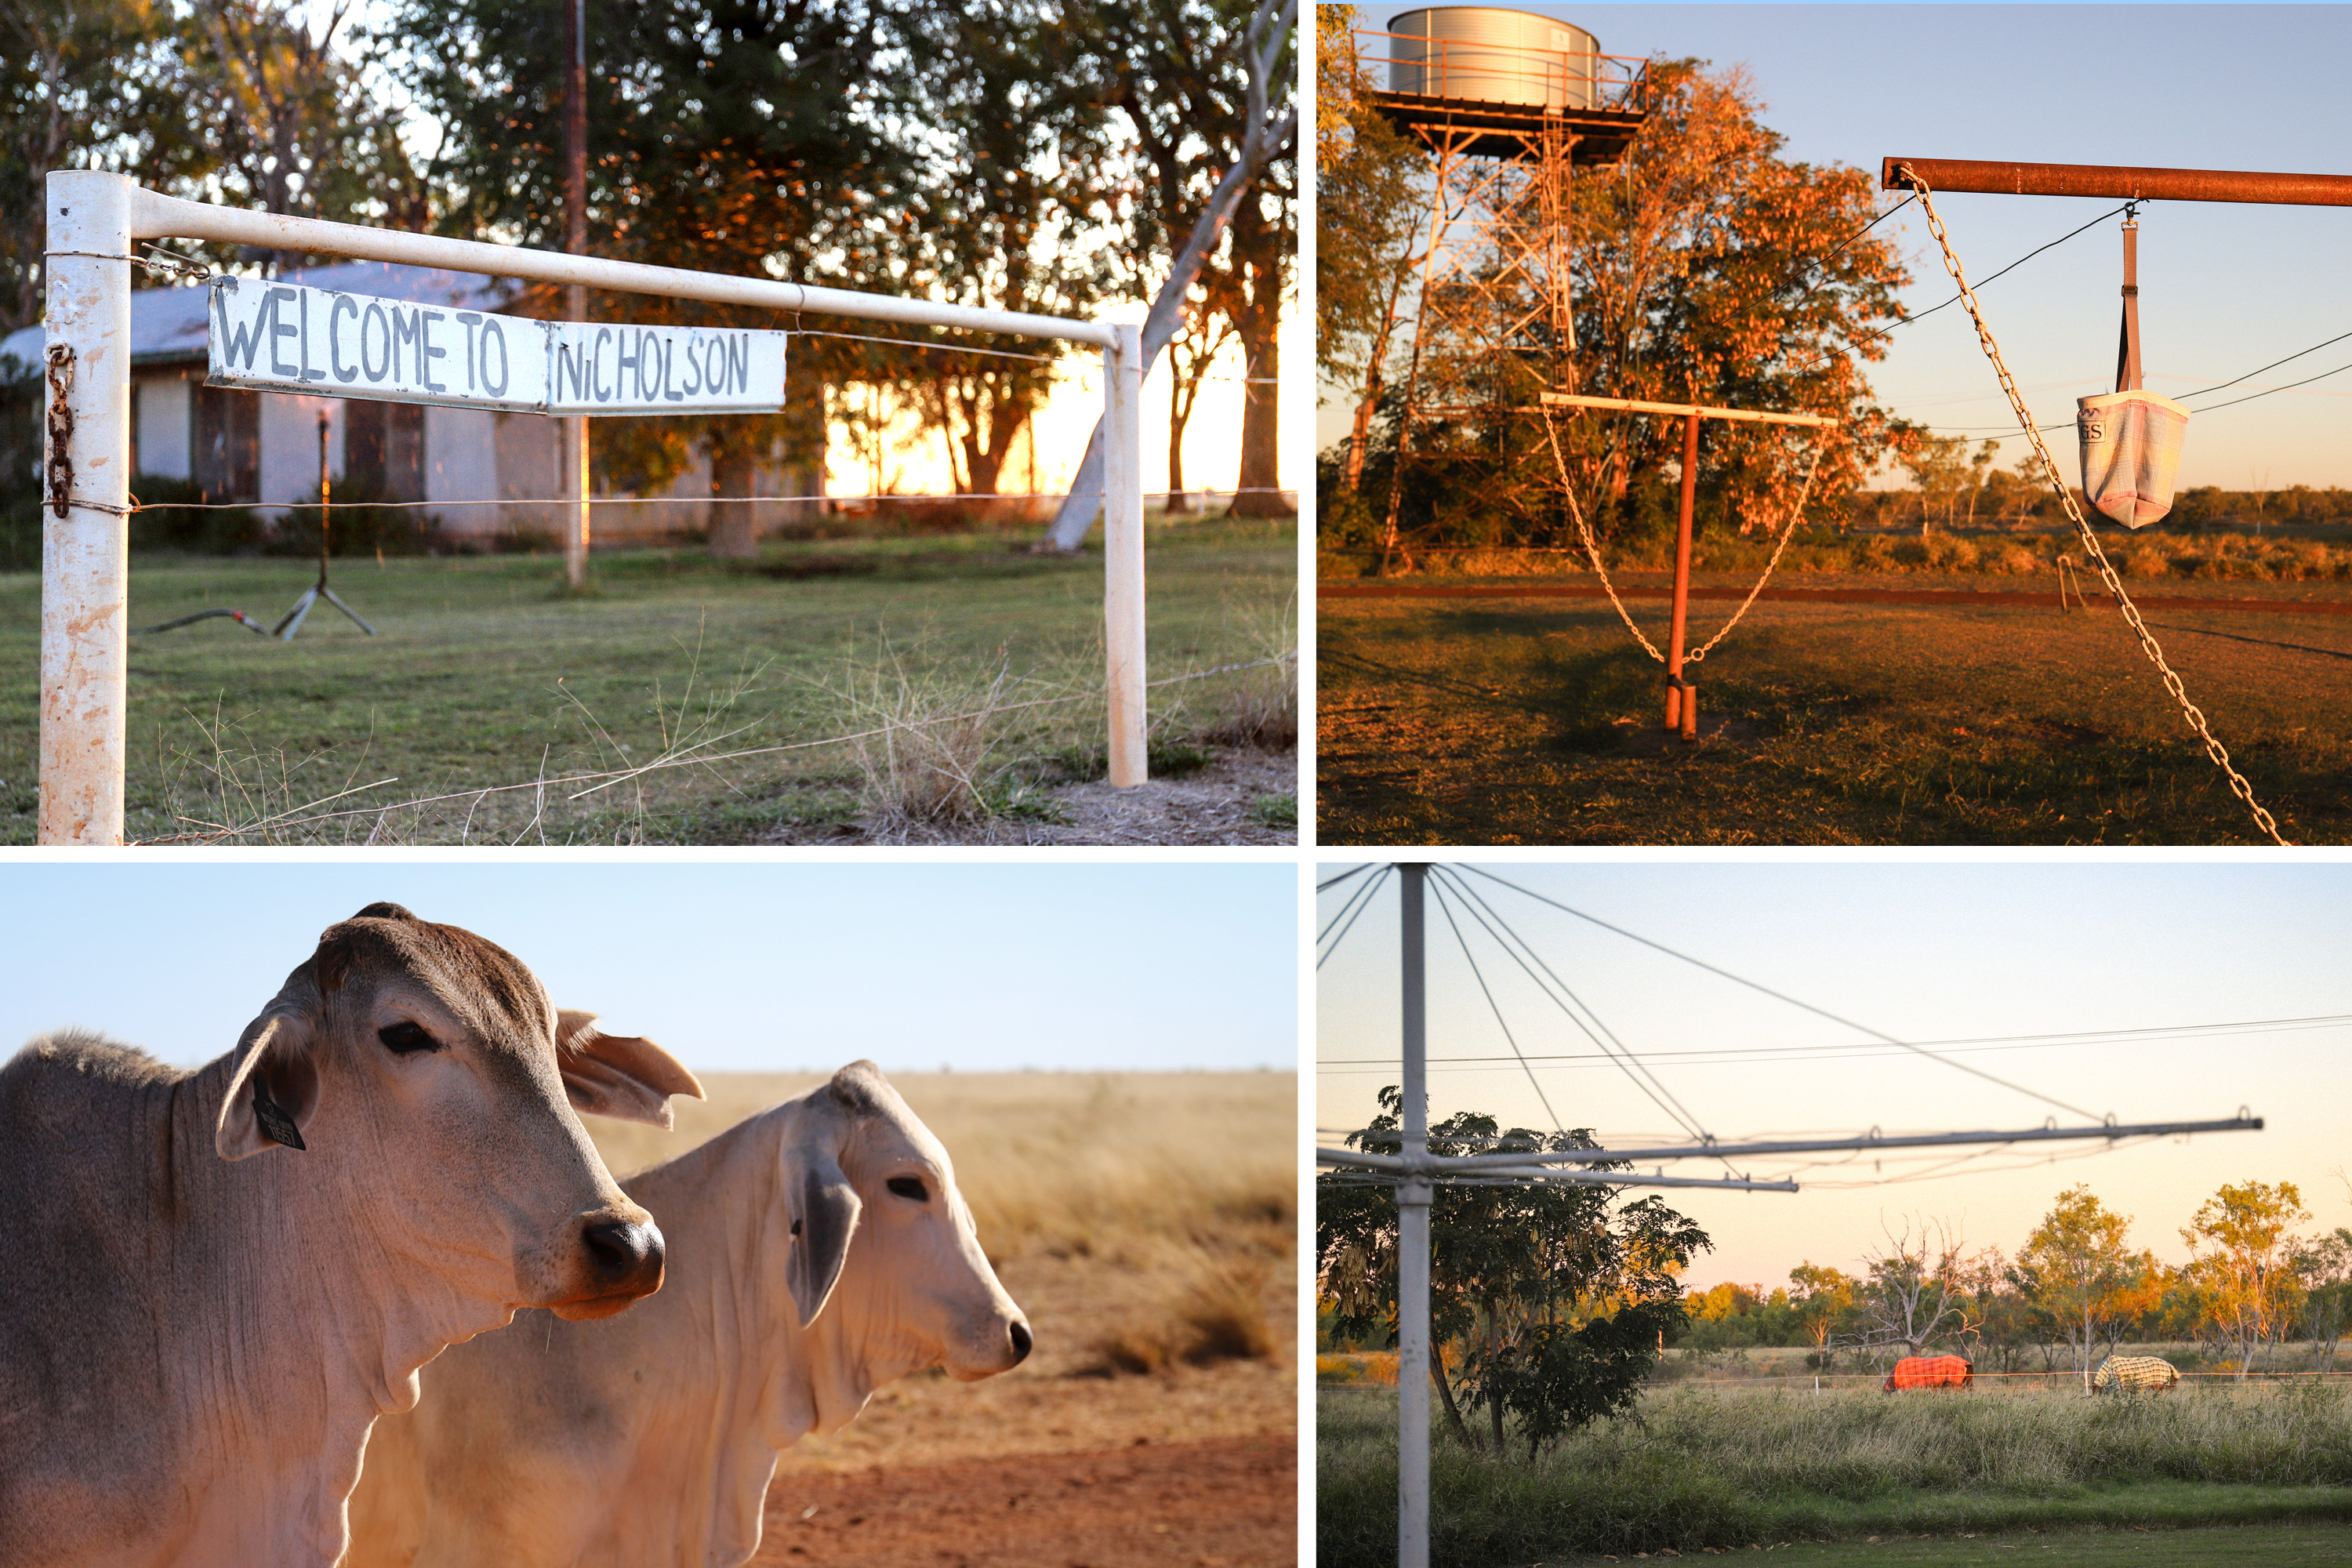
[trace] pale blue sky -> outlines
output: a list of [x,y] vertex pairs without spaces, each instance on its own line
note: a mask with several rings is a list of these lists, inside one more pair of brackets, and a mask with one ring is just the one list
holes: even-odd
[[0,1050],[44,1030],[79,1023],[189,1066],[223,1054],[330,924],[380,899],[489,938],[531,965],[561,1005],[599,1012],[613,1030],[654,1037],[697,1070],[828,1069],[864,1056],[896,1072],[1042,1069],[1240,1069],[1296,1066],[1297,871],[1288,864],[431,863],[0,865],[0,931],[11,982],[0,1002]]
[[[2344,862],[1811,861],[1760,855],[1739,861],[1642,858],[1486,866],[1502,878],[1873,1028],[1915,1042],[2352,1015],[2352,865]],[[2189,1039],[2113,1040],[1957,1051],[1953,1058],[2122,1122],[2228,1118],[2248,1105],[2268,1129],[2144,1144],[2075,1161],[1838,1190],[1826,1184],[1892,1176],[1907,1166],[1804,1173],[1800,1194],[1685,1192],[1669,1200],[1701,1221],[1718,1244],[1693,1277],[1780,1284],[1800,1260],[1851,1267],[1886,1218],[1919,1211],[1964,1222],[1968,1239],[2014,1250],[2062,1188],[2082,1180],[2135,1221],[2134,1240],[2175,1261],[2186,1254],[2176,1232],[2222,1181],[2293,1179],[2326,1226],[2352,1225],[2352,1196],[2329,1169],[2351,1166],[2352,1027],[2338,1025]],[[2071,1113],[1937,1063],[1894,1053],[1832,1058],[1820,1053],[1654,1061],[1661,1080],[1709,1132],[1725,1139],[1780,1132],[2021,1129]],[[1646,1054],[1856,1044],[1865,1037],[1763,997],[1472,877],[1468,879],[1629,1047]],[[1399,1060],[1396,899],[1392,878],[1319,973],[1315,1122],[1325,1129],[1360,1126]],[[1536,1077],[1563,1122],[1594,1128],[1604,1144],[1681,1134],[1492,944],[1474,932],[1472,948],[1524,1052],[1583,1056],[1538,1067]],[[1433,900],[1430,921],[1430,1056],[1505,1058],[1431,1073],[1432,1120],[1477,1109],[1515,1125],[1550,1126]],[[1350,883],[1319,897],[1318,930],[1339,910]]]
[[[2342,70],[2352,46],[2352,8],[2341,5],[1536,5],[1511,7],[1562,16],[1595,34],[1606,54],[1687,56],[1747,66],[1787,158],[1877,170],[1885,155],[2333,174],[2351,173],[2352,101]],[[2141,317],[2147,385],[2177,399],[2352,329],[2341,278],[2352,209],[2154,202],[2140,214]],[[2112,390],[2121,273],[2119,219],[2111,219],[1990,284],[1979,297],[2038,423],[2071,420],[2076,396]],[[2181,486],[2352,485],[2352,369],[2336,378],[2193,417],[2179,478]],[[1960,306],[1893,332],[1888,357],[1867,371],[1883,404],[1943,432],[2000,436],[2016,426]],[[1937,203],[1972,283],[2119,204],[2066,198],[1952,194]],[[1914,281],[1903,298],[1917,312],[1954,293],[1916,204],[1894,220]],[[2189,405],[2218,404],[2254,390],[2352,365],[2351,340]],[[1345,433],[1347,411],[1328,405],[1319,412],[1318,442]],[[2066,473],[2075,466],[2067,429],[2044,434]],[[2024,441],[2011,438],[1999,461],[2012,468]],[[1367,7],[1375,23],[1412,7]]]

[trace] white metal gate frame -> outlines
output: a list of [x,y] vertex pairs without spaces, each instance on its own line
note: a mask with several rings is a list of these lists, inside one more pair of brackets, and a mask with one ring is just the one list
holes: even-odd
[[1144,584],[1139,409],[1142,356],[1139,324],[1091,322],[680,269],[214,206],[150,192],[126,174],[68,169],[47,174],[47,359],[41,681],[38,843],[115,846],[122,842],[126,720],[131,274],[135,241],[175,237],[676,298],[973,331],[1061,339],[1101,347],[1105,366],[1105,601],[1109,780],[1118,788],[1139,786],[1147,779]]

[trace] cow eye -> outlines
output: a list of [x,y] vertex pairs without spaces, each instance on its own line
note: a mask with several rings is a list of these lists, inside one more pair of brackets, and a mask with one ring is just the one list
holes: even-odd
[[426,1031],[414,1022],[400,1022],[378,1030],[380,1039],[386,1047],[396,1054],[404,1055],[439,1049],[439,1043]]
[[910,1177],[890,1178],[886,1184],[889,1191],[898,1195],[919,1202],[928,1203],[929,1199],[928,1190],[920,1179]]

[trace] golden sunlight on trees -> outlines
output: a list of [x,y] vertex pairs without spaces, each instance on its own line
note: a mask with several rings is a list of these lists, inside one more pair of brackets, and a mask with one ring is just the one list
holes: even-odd
[[2108,1353],[2129,1327],[2161,1298],[2160,1271],[2152,1252],[2130,1250],[2125,1240],[2131,1218],[2108,1210],[2085,1184],[2062,1194],[2017,1256],[2015,1270],[2022,1289],[2075,1352],[2086,1393],[2098,1359],[2094,1348],[2104,1342]]
[[2224,1185],[2202,1205],[2180,1237],[2196,1256],[2181,1271],[2204,1317],[2240,1357],[2239,1378],[2243,1380],[2259,1349],[2275,1341],[2302,1309],[2303,1286],[2288,1264],[2291,1227],[2314,1217],[2303,1208],[2296,1184],[2252,1182]]
[[[1654,416],[1591,411],[1537,417],[1527,413],[1546,387],[1602,396],[1834,416],[1812,491],[1812,516],[1841,517],[1848,496],[1885,458],[1908,452],[1912,431],[1874,403],[1862,366],[1885,352],[1871,332],[1902,314],[1895,291],[1910,278],[1891,238],[1864,229],[1880,211],[1872,172],[1786,161],[1744,72],[1663,58],[1649,62],[1651,116],[1620,163],[1573,171],[1575,352],[1549,355],[1559,363],[1499,363],[1482,342],[1447,341],[1431,310],[1414,402],[1441,412],[1414,423],[1400,504],[1400,539],[1411,543],[1574,543],[1561,479],[1603,540],[1636,536],[1669,524],[1681,427]],[[1326,452],[1321,484],[1328,498],[1354,482],[1384,498],[1393,479],[1403,409],[1391,394],[1409,333],[1399,321],[1428,307],[1398,283],[1412,245],[1396,227],[1430,201],[1427,156],[1414,160],[1409,203],[1389,184],[1402,164],[1356,113],[1318,128],[1346,180],[1318,173],[1341,202],[1339,226],[1324,228],[1318,268],[1340,285],[1341,316],[1322,318],[1326,377],[1357,394],[1363,433]],[[1797,497],[1815,436],[1784,426],[1717,421],[1702,430],[1699,484],[1702,525],[1747,529],[1780,521]],[[1370,543],[1370,509],[1332,507],[1327,545]],[[1342,84],[1354,79],[1344,57],[1333,65]]]

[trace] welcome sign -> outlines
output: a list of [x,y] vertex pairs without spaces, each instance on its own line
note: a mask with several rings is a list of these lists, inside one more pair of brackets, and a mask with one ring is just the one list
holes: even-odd
[[761,331],[546,321],[278,283],[225,279],[211,287],[207,384],[268,391],[562,415],[644,415],[776,411],[783,405],[784,333]]

